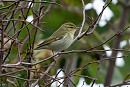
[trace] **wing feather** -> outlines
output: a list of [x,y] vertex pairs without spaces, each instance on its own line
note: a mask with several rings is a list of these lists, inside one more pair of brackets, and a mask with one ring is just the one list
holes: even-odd
[[44,41],[37,46],[38,47],[34,49],[37,50],[43,48],[43,47],[52,43],[65,37],[64,36],[63,34],[62,36],[54,38],[53,36],[53,38],[49,38]]
[[[37,46],[36,50],[44,47],[45,46],[50,44],[54,42],[63,38],[64,38],[64,37],[66,33],[64,32],[67,32],[61,29],[58,29],[57,31],[53,33],[50,37],[41,43]],[[60,35],[60,36],[59,37],[59,35]]]

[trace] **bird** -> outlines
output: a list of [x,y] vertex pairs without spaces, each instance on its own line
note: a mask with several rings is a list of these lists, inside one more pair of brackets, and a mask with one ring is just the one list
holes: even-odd
[[35,49],[35,50],[48,49],[54,51],[55,53],[59,52],[63,50],[66,50],[71,44],[74,38],[75,31],[78,29],[80,29],[80,27],[78,27],[74,24],[70,22],[68,22],[63,24],[62,24],[60,28],[53,33],[50,37],[46,39],[38,45],[37,46]]

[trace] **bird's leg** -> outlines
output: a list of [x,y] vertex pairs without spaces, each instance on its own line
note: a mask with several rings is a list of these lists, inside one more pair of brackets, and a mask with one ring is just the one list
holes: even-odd
[[[54,61],[57,62],[57,57],[60,55],[58,55],[54,57]],[[53,55],[54,55],[58,52],[56,52],[52,50]]]
[[[58,55],[54,57],[54,61],[57,62],[58,57],[62,56],[60,55]],[[54,55],[59,52],[52,51],[53,55]],[[66,51],[64,50],[60,51],[62,52]]]

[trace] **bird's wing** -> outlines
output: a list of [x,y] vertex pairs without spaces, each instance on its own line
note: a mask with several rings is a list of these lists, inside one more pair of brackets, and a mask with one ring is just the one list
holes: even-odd
[[[66,33],[64,33],[64,31],[60,29],[59,29],[53,33],[50,37],[38,45],[36,49],[44,48],[44,46],[49,45],[51,43],[55,42],[55,41],[59,40],[65,37],[64,37]],[[59,33],[61,33],[59,34]],[[59,36],[60,35],[60,36]]]
[[52,43],[63,38],[65,36],[63,35],[59,36],[61,37],[51,37],[47,39],[41,43],[39,44],[37,48],[45,46],[50,44],[51,43]]

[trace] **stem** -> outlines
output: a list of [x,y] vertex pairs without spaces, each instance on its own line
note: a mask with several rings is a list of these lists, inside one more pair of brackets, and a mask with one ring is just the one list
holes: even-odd
[[2,74],[2,67],[1,66],[3,61],[3,57],[4,51],[3,53],[4,49],[4,32],[2,22],[2,18],[0,14],[1,19],[0,17],[0,23],[1,27],[0,25],[1,35],[1,45],[0,49],[1,47],[0,54],[0,77]]
[[[115,63],[116,59],[112,60],[111,61],[110,59],[109,64],[106,76],[104,84],[105,87],[108,86],[110,86],[112,79],[114,71],[115,65]],[[128,16],[129,10],[126,5],[125,7],[124,5],[123,10],[120,22],[117,28],[117,31],[116,32],[122,31],[125,27],[126,24],[128,20]],[[119,49],[119,46],[123,36],[122,34],[118,34],[115,39],[113,43],[113,47],[111,48]],[[119,51],[116,51],[112,52],[111,58],[112,57],[116,57],[118,52]],[[125,0],[125,4],[127,4],[129,1],[130,0]]]

